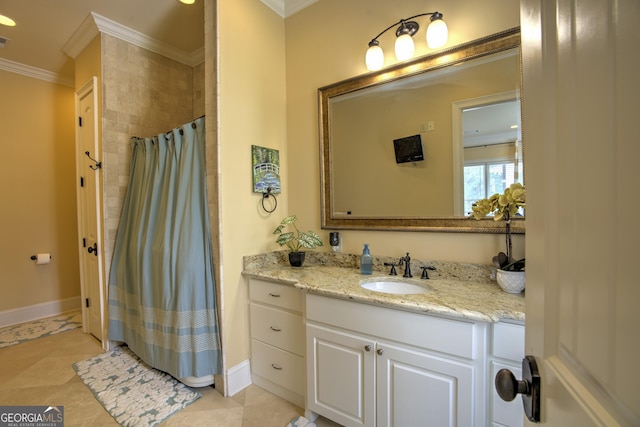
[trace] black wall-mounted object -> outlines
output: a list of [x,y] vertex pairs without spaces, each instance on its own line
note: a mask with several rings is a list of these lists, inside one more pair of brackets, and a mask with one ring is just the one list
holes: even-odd
[[422,143],[420,134],[410,136],[393,140],[396,160],[397,164],[410,162],[423,161],[424,157]]

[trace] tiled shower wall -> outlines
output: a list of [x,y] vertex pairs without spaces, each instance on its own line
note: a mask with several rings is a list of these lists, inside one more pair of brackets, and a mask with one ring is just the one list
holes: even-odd
[[147,137],[166,132],[184,124],[204,114],[204,63],[193,68],[106,34],[102,34],[102,66],[103,88],[102,148],[104,159],[103,175],[104,233],[105,270],[108,278],[122,206],[128,183],[131,154],[130,140],[132,136]]

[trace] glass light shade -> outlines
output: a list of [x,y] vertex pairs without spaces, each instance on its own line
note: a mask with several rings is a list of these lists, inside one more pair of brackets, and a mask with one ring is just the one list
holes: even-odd
[[413,56],[415,50],[415,46],[412,37],[408,34],[403,34],[396,38],[395,47],[395,54],[397,59],[401,61],[407,60]]
[[448,37],[448,28],[445,22],[441,19],[436,19],[431,22],[427,28],[426,34],[426,38],[427,44],[429,48],[438,48],[446,44]]
[[6,16],[2,15],[0,15],[0,24],[7,26],[15,26],[16,24],[14,20]]
[[375,45],[369,47],[366,53],[365,61],[367,69],[371,71],[379,70],[383,67],[384,61],[384,54],[382,49],[379,45]]

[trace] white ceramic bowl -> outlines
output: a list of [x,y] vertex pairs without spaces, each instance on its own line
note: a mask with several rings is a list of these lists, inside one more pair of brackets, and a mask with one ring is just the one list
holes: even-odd
[[498,269],[496,277],[498,285],[506,292],[511,293],[518,293],[522,292],[525,288],[525,271],[507,271]]

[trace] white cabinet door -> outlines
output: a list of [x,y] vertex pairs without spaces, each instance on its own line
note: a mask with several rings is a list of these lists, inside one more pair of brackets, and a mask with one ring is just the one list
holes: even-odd
[[307,323],[307,409],[331,419],[347,427],[356,426],[366,426],[373,427],[375,423],[375,357],[375,343],[366,338],[313,324]]
[[471,365],[392,345],[380,341],[376,346],[377,366],[377,427],[448,426],[474,426],[473,405],[473,369]]

